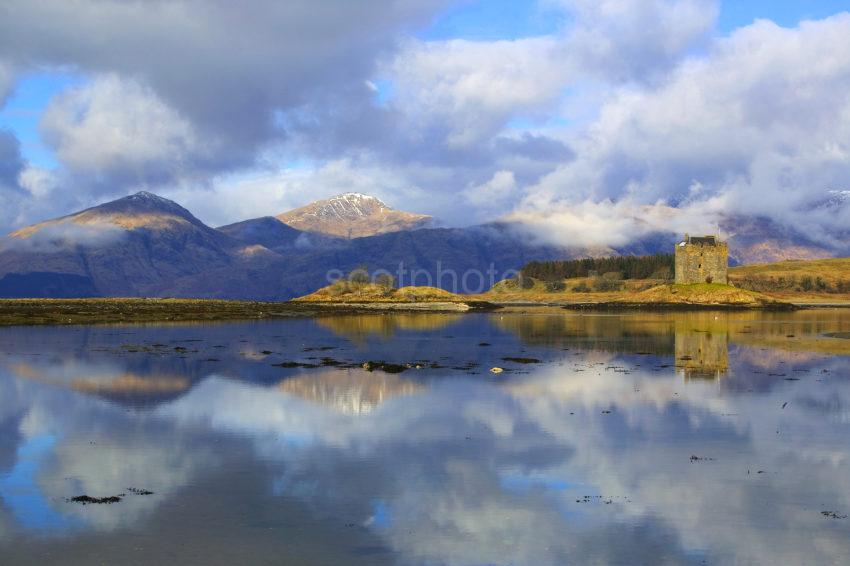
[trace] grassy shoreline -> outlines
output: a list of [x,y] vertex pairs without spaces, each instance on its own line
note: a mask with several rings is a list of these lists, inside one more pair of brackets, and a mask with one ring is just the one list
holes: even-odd
[[397,289],[372,283],[360,283],[346,282],[329,286],[294,301],[303,304],[324,304],[349,305],[353,303],[368,304],[376,307],[388,303],[419,303],[425,305],[438,302],[450,304],[469,305],[471,300],[500,305],[523,303],[529,305],[554,305],[577,308],[624,309],[650,308],[659,309],[692,309],[715,308],[793,310],[791,303],[758,292],[722,284],[710,283],[682,285],[650,280],[616,282],[617,290],[592,290],[584,279],[565,280],[558,290],[552,290],[549,283],[529,279],[522,281],[514,279],[500,282],[486,293],[475,295],[456,295],[443,290],[426,287]]
[[256,320],[310,315],[310,308],[290,306],[286,303],[266,303],[260,302],[193,299],[102,298],[87,299],[0,299],[0,325],[62,325],[108,323],[187,322],[233,320]]
[[232,301],[209,299],[101,298],[87,299],[0,299],[0,326],[166,323],[194,323],[234,321],[267,320],[329,316],[341,314],[358,314],[393,311],[400,312],[452,313],[491,310],[498,307],[482,301],[438,302],[380,303],[360,302],[338,303]]
[[394,290],[368,288],[335,296],[321,290],[315,294],[286,302],[269,302],[199,299],[111,298],[81,299],[0,299],[0,326],[29,325],[70,325],[89,324],[218,322],[244,320],[267,320],[300,317],[316,317],[349,314],[396,312],[441,313],[483,312],[503,308],[541,308],[550,307],[573,310],[654,310],[659,311],[682,310],[792,310],[798,308],[832,308],[850,306],[850,302],[819,297],[820,301],[812,301],[807,295],[777,297],[717,284],[688,285],[659,285],[616,292],[582,293],[549,293],[534,289],[495,289],[480,295],[457,295],[427,288]]

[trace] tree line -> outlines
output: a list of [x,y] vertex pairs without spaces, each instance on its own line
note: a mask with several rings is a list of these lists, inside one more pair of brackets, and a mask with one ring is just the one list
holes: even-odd
[[521,269],[522,276],[545,281],[555,281],[574,278],[592,277],[596,276],[611,279],[671,279],[674,273],[675,265],[674,254],[660,254],[637,256],[617,256],[557,261],[534,261],[529,263]]

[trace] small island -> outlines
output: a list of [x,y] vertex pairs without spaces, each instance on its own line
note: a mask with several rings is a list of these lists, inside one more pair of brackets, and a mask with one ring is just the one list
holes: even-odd
[[499,307],[482,296],[462,295],[434,287],[426,286],[409,286],[396,288],[392,277],[384,274],[372,280],[364,270],[354,270],[348,277],[339,279],[333,283],[309,295],[295,299],[291,303],[305,305],[319,305],[333,309],[388,310],[442,312],[461,312],[491,310]]

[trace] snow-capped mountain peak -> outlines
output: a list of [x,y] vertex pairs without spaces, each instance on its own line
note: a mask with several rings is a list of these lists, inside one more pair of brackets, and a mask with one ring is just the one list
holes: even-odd
[[376,197],[360,193],[351,192],[338,195],[327,199],[316,201],[300,208],[281,214],[277,218],[292,227],[301,230],[351,238],[369,236],[382,233],[414,229],[424,226],[431,220],[429,216],[395,210]]

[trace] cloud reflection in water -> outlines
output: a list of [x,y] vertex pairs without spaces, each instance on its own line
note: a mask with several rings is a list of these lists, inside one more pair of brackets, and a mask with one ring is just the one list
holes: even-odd
[[[849,521],[822,516],[821,511],[850,512],[848,421],[847,342],[819,336],[850,321],[845,313],[694,315],[567,316],[468,316],[445,326],[383,326],[376,342],[367,331],[350,343],[322,325],[300,321],[191,328],[193,352],[122,352],[118,346],[129,338],[91,329],[72,339],[60,329],[24,329],[30,350],[6,343],[0,411],[4,442],[0,443],[3,549],[26,530],[45,531],[44,525],[25,522],[7,493],[23,448],[51,437],[31,476],[51,514],[76,525],[71,533],[159,532],[175,508],[204,509],[205,520],[230,524],[241,538],[255,533],[257,516],[271,526],[295,520],[320,539],[339,527],[361,542],[333,545],[345,552],[367,548],[374,554],[346,554],[351,561],[375,562],[384,556],[403,563],[553,564],[567,562],[738,562],[829,563],[850,555]],[[283,370],[270,366],[279,359],[305,358],[320,344],[348,362],[406,357],[443,359],[444,369],[409,370],[399,375],[334,368]],[[140,382],[169,374],[186,380],[188,387],[151,400],[147,386],[139,390],[146,403],[105,395],[110,375],[126,390],[128,374]],[[157,492],[152,497],[126,497],[120,504],[82,507],[69,504],[63,498],[83,492],[98,496],[123,493],[132,485]],[[541,365],[518,366],[496,379],[486,369],[517,353],[542,359]],[[135,328],[134,343],[179,341],[182,332]],[[78,388],[80,375],[98,376],[98,388]],[[202,540],[191,527],[185,526],[187,544]],[[273,538],[255,551],[275,552]],[[246,351],[271,351],[259,358],[239,354]],[[203,366],[214,349],[220,362]],[[475,362],[471,372],[449,368]],[[235,500],[211,486],[227,486]],[[676,362],[688,355],[699,367]],[[34,355],[38,343],[50,356]],[[483,335],[491,347],[478,347]]]

